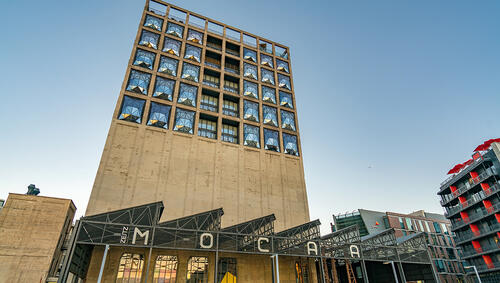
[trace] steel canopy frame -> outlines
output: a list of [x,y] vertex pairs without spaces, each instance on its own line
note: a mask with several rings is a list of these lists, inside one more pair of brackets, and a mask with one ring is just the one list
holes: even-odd
[[[221,219],[224,213],[222,208],[220,208],[173,220],[159,222],[164,209],[162,202],[152,203],[91,216],[82,217],[77,223],[72,233],[70,247],[64,261],[59,282],[65,282],[70,270],[68,266],[75,265],[74,251],[82,247],[104,246],[139,247],[154,249],[166,249],[220,252],[306,257],[319,259],[330,258],[345,260],[393,261],[397,262],[430,264],[424,235],[411,237],[398,244],[395,240],[394,231],[390,229],[363,240],[359,235],[359,227],[352,226],[321,237],[320,232],[320,221],[316,220],[276,233],[273,224],[276,218],[273,214],[221,229]],[[82,261],[88,263],[89,259]]]

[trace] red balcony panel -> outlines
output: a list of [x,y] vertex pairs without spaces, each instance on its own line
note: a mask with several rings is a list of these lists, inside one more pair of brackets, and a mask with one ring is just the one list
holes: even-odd
[[467,203],[465,202],[467,201],[466,198],[463,196],[459,196],[458,198],[461,204]]
[[457,191],[457,187],[455,186],[450,186],[450,190],[453,192]]
[[470,224],[470,228],[473,233],[475,236],[479,236],[480,234],[479,228],[478,228],[476,224]]
[[490,188],[489,184],[485,183],[481,183],[480,185],[483,190],[486,191]]
[[477,178],[479,174],[476,172],[472,171],[471,170],[470,175],[473,179]]
[[460,214],[461,217],[464,222],[467,223],[469,222],[469,217],[467,212],[463,211],[461,211]]
[[490,256],[488,255],[483,255],[483,257],[482,255],[483,259],[488,267],[489,268],[494,268],[494,263],[492,261]]
[[495,213],[495,217],[498,223],[500,223],[500,213]]
[[479,242],[474,240],[473,239],[472,244],[477,253],[482,253],[483,251],[481,246]]
[[500,238],[500,232],[498,232],[496,233],[498,238]]

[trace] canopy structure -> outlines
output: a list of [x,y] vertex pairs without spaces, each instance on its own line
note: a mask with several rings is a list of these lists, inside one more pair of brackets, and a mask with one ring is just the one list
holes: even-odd
[[111,246],[143,248],[253,254],[302,257],[320,260],[326,259],[349,260],[359,262],[369,261],[384,262],[390,261],[401,263],[431,265],[425,240],[422,234],[416,234],[397,242],[393,230],[389,229],[376,234],[360,238],[358,226],[352,226],[324,236],[320,234],[320,221],[316,220],[279,232],[274,231],[275,216],[272,214],[228,227],[222,228],[221,221],[224,211],[220,208],[164,222],[158,222],[164,210],[162,201],[81,218],[76,224],[71,237],[71,244],[63,265],[61,279],[70,272],[84,276],[90,259],[91,251],[94,246]]

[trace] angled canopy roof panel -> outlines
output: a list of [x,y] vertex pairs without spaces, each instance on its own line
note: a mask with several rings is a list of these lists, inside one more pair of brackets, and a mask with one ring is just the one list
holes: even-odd
[[274,214],[271,214],[266,216],[247,221],[248,222],[241,223],[231,226],[222,229],[221,231],[225,232],[242,234],[257,235],[270,235],[274,234],[274,222],[276,218]]
[[318,238],[320,238],[320,226],[321,222],[317,219],[312,221],[296,226],[280,232],[276,233],[276,236],[281,237],[298,238],[306,240],[310,240]]
[[137,206],[113,211],[99,214],[82,217],[82,220],[88,221],[109,223],[118,224],[134,225],[151,226],[159,221],[160,218],[163,211],[164,207],[162,202],[156,202]]
[[335,246],[342,245],[346,243],[358,243],[361,241],[360,238],[359,229],[357,225],[353,225],[337,231],[323,236],[320,238],[325,241],[331,246]]
[[393,228],[389,228],[376,233],[370,234],[361,238],[362,243],[366,244],[382,246],[391,246],[396,245],[397,242]]
[[170,228],[191,230],[212,231],[219,231],[221,227],[221,218],[224,213],[222,208],[212,210],[180,218],[159,223],[158,222],[158,226],[166,228]]

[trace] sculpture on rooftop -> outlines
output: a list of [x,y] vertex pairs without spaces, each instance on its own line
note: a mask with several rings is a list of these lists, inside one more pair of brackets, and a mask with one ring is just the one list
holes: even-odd
[[30,195],[35,195],[35,196],[39,194],[40,192],[39,188],[35,188],[37,187],[33,184],[30,184],[28,187],[28,192],[25,194]]

